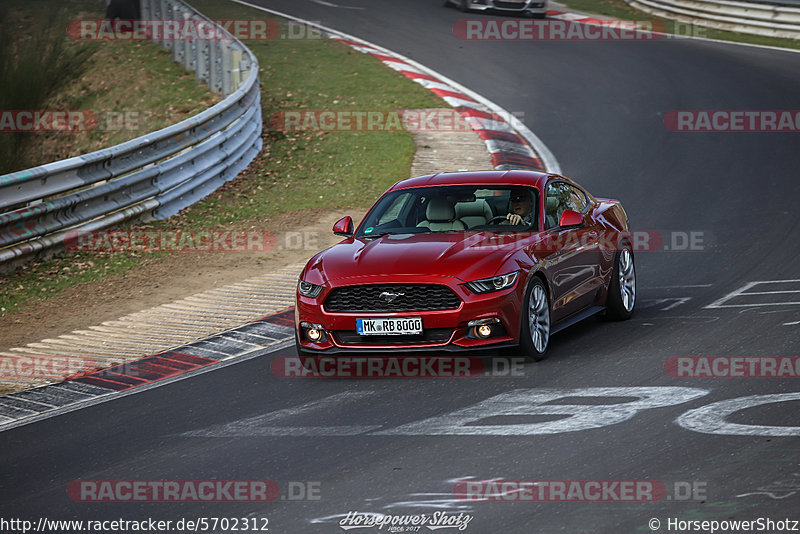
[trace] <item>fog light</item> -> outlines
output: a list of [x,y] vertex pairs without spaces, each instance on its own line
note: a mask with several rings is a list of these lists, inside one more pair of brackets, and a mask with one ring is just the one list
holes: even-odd
[[313,342],[314,342],[318,341],[321,337],[321,332],[315,328],[311,328],[306,331],[306,335],[309,340]]
[[326,336],[322,325],[313,323],[303,322],[300,325],[306,339],[311,342],[315,343],[325,341]]
[[469,332],[467,336],[468,338],[477,339],[485,339],[497,335],[503,331],[501,323],[498,318],[484,318],[470,321],[468,323]]

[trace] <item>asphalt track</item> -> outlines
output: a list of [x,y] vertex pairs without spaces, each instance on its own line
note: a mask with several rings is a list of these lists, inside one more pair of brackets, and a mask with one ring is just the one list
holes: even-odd
[[[679,233],[702,232],[702,247],[692,251],[663,250],[637,254],[639,310],[625,323],[584,322],[553,337],[546,361],[524,366],[521,376],[450,379],[280,379],[270,372],[269,361],[294,352],[288,348],[221,369],[0,433],[0,516],[34,519],[176,519],[202,516],[268,518],[270,533],[344,532],[337,522],[351,511],[397,514],[471,513],[467,533],[650,532],[648,521],[658,517],[665,532],[668,520],[800,519],[800,395],[776,397],[800,391],[797,378],[673,378],[664,371],[666,359],[675,356],[798,356],[800,334],[800,268],[800,210],[797,203],[800,139],[796,133],[678,133],[667,131],[662,118],[671,110],[800,110],[800,54],[695,40],[662,40],[654,42],[468,42],[453,37],[452,26],[465,15],[431,0],[336,0],[337,7],[307,0],[274,0],[261,4],[373,41],[431,67],[510,110],[523,113],[525,122],[552,150],[566,173],[598,195],[622,199],[635,228]],[[269,503],[205,503],[75,502],[66,493],[74,480],[275,480],[284,497]],[[457,480],[652,480],[664,483],[668,495],[656,502],[465,502],[453,493]],[[534,403],[549,389],[570,400],[550,401],[587,416],[547,415]],[[722,415],[719,402],[755,394],[776,401]],[[319,484],[319,499],[292,500],[288,492],[292,482]],[[712,404],[718,417],[677,419]],[[614,420],[627,400],[643,409]],[[696,499],[675,491],[675,485],[700,489]],[[482,403],[471,415],[452,413]],[[505,404],[487,399],[514,393]],[[739,424],[731,436],[720,423]],[[744,295],[726,297],[748,285]]]

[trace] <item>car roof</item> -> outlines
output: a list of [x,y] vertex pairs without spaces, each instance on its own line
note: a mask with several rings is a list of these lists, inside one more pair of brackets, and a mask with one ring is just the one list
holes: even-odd
[[439,173],[411,178],[399,181],[388,190],[404,189],[418,187],[476,184],[497,185],[513,185],[532,186],[542,189],[548,179],[559,175],[549,173],[532,171],[516,170],[502,171],[482,171]]

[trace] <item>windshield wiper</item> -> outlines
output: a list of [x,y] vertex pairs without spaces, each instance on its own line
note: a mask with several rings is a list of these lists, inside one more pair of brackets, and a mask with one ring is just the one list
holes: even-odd
[[361,237],[369,239],[380,237],[387,235],[395,235],[395,233],[394,232],[386,231],[387,232],[382,232],[374,234],[366,234],[362,236]]

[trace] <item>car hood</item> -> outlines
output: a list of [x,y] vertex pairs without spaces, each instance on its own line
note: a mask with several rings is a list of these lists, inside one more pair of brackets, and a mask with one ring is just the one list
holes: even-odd
[[514,252],[535,239],[529,234],[501,234],[486,232],[449,232],[443,233],[403,234],[387,235],[371,239],[359,238],[350,238],[320,253],[310,260],[304,273],[305,280],[315,283],[365,276],[414,275],[450,276],[466,281],[490,277],[496,274],[505,274],[497,272]]

